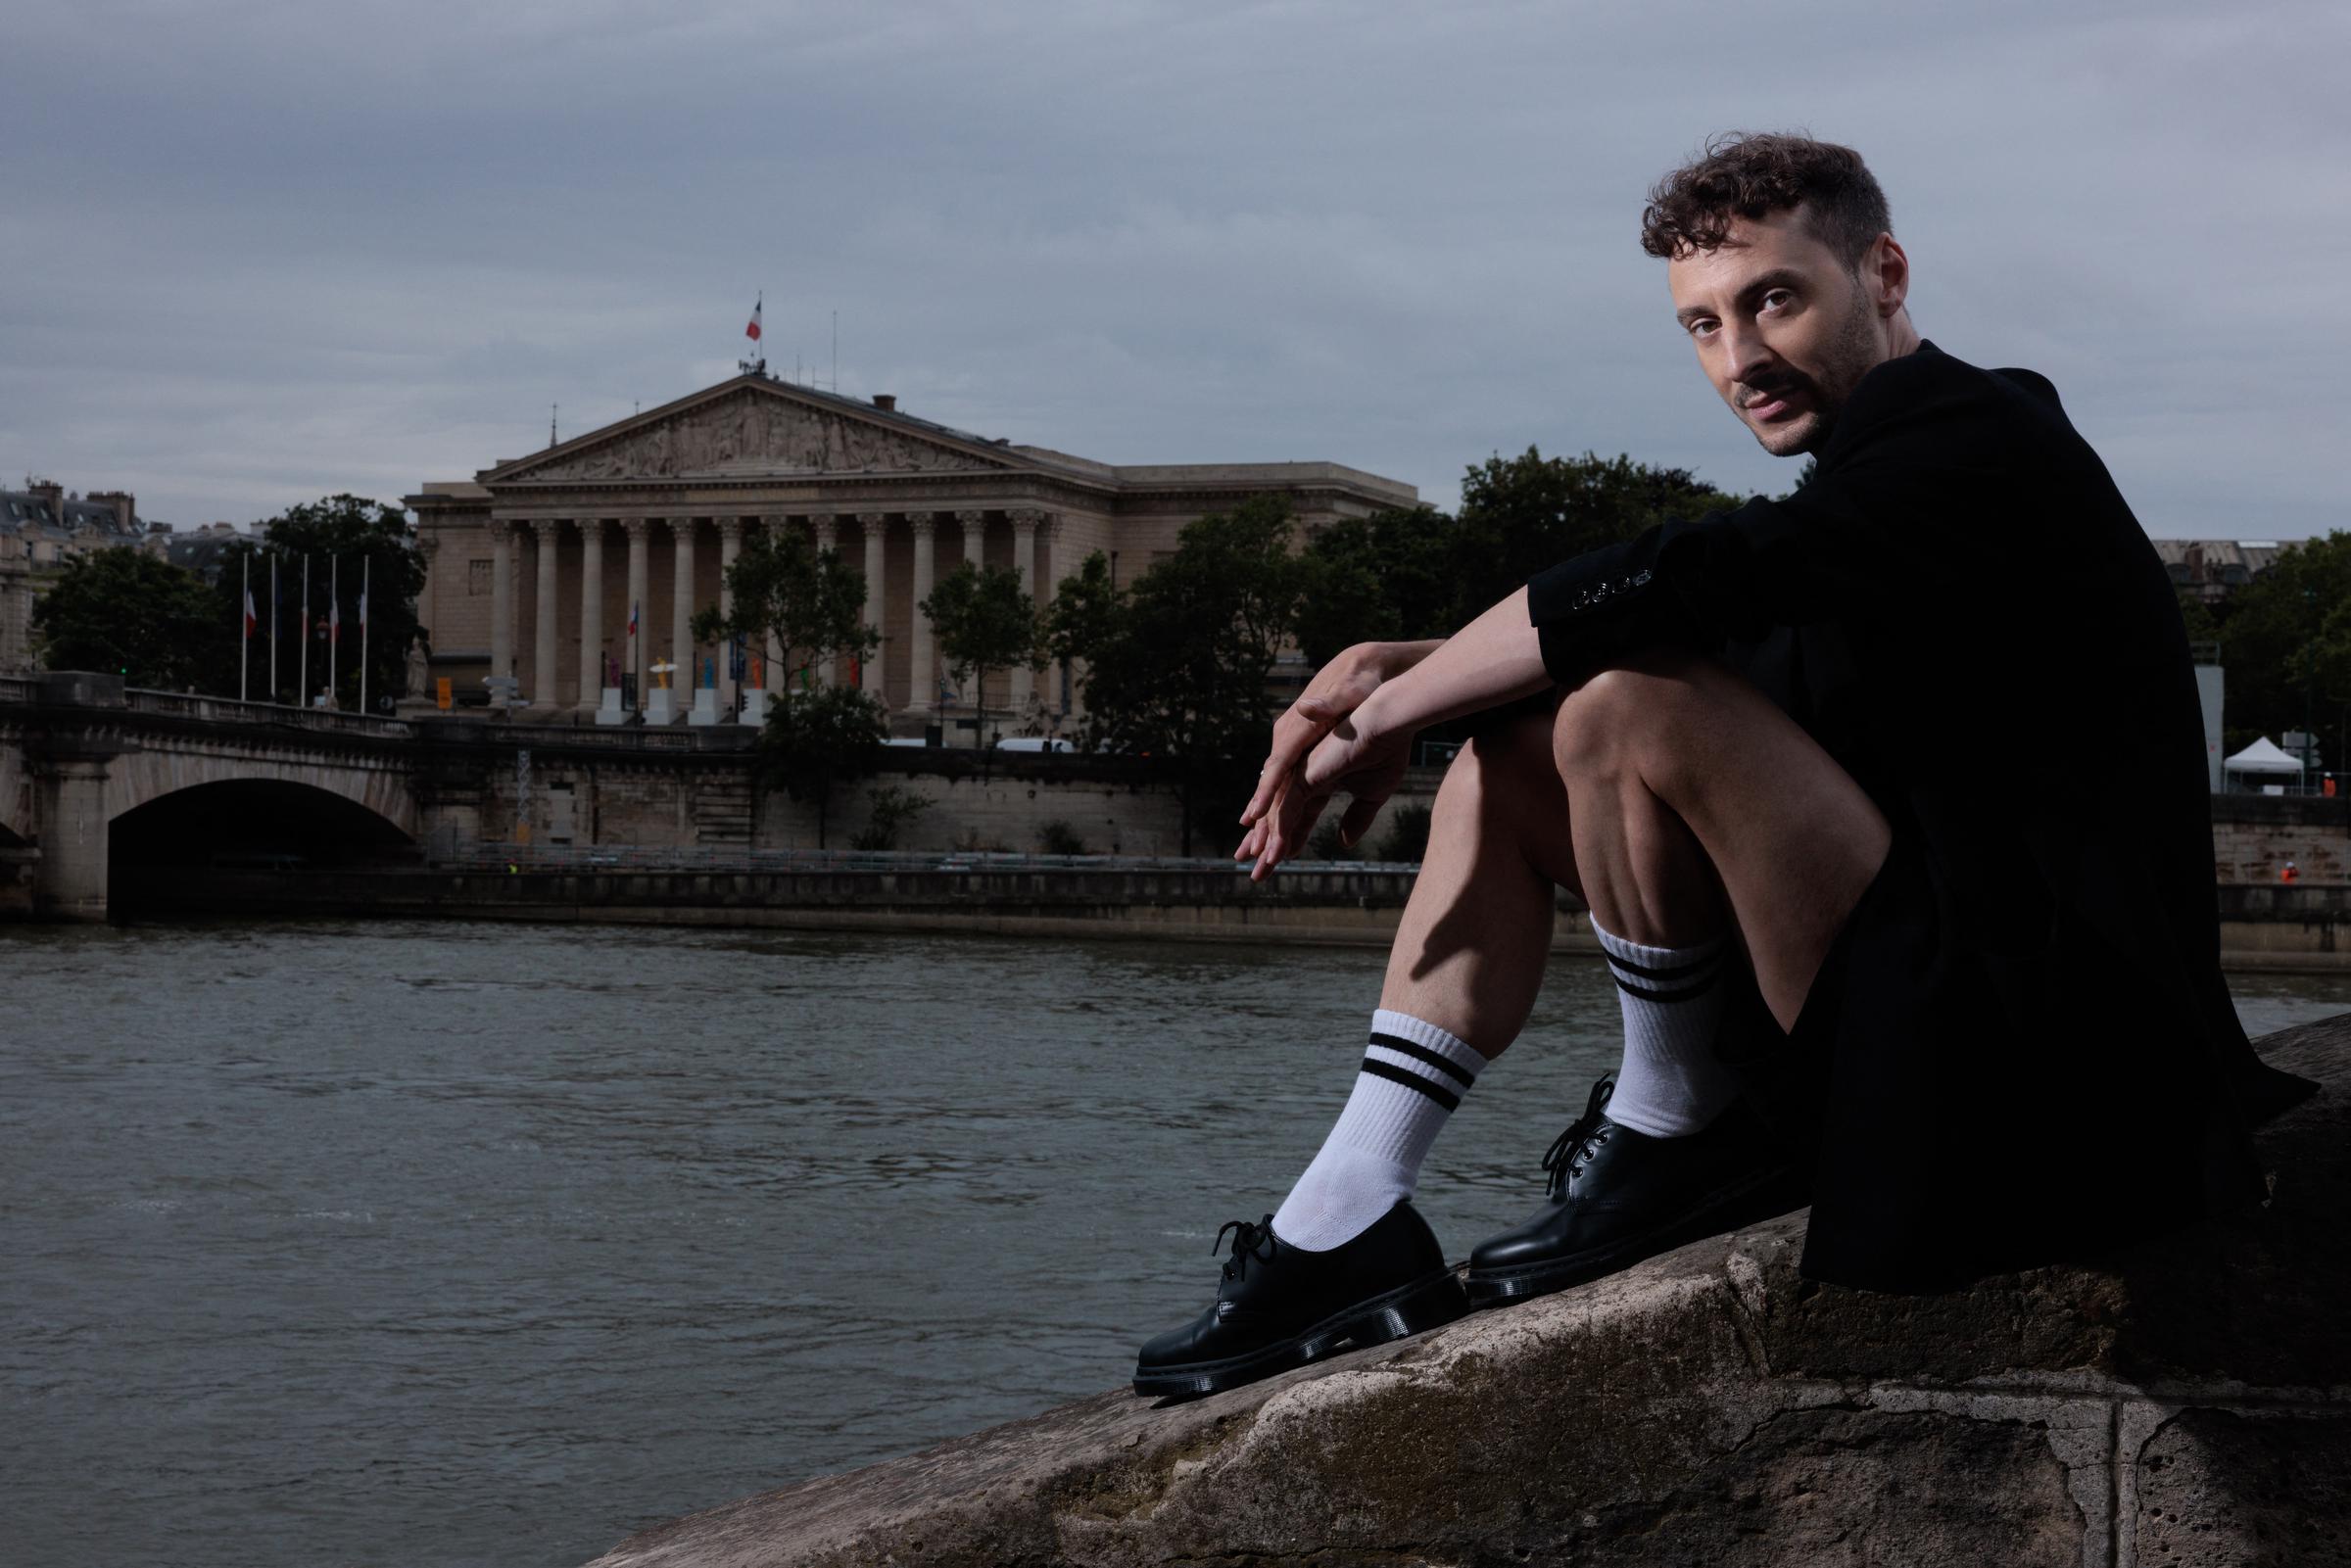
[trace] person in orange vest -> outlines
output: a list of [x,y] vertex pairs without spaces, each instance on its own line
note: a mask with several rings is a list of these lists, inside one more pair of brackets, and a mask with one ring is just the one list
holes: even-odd
[[2284,865],[2279,874],[2279,882],[2289,884],[2297,882],[2299,879],[2298,869],[2294,861],[2288,860]]

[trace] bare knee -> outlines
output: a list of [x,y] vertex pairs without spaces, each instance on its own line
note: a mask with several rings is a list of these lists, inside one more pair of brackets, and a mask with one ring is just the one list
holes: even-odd
[[1711,660],[1677,651],[1658,651],[1597,672],[1562,697],[1550,736],[1553,762],[1563,780],[1590,781],[1635,773],[1647,776],[1669,767],[1679,751],[1703,742],[1704,725],[1716,679],[1729,674]]

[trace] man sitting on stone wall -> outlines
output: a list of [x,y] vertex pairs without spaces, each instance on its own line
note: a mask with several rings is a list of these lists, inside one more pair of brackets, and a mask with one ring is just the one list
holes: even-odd
[[[1141,1348],[1138,1392],[1202,1394],[1603,1275],[1682,1243],[1811,1201],[1803,1272],[1824,1282],[1913,1292],[2114,1246],[2261,1198],[2247,1127],[2311,1088],[2257,1064],[2221,977],[2202,729],[2186,641],[2168,576],[2102,465],[2036,372],[1980,369],[1922,341],[1904,305],[1911,276],[1877,182],[1849,148],[1773,134],[1725,139],[1658,184],[1643,218],[1643,249],[1664,261],[1674,312],[1709,381],[1769,452],[1817,458],[1803,487],[1565,561],[1442,642],[1359,644],[1330,663],[1281,720],[1238,854],[1264,876],[1296,850],[1334,792],[1351,795],[1341,832],[1358,837],[1400,777],[1415,731],[1467,714],[1486,717],[1446,777],[1351,1099],[1276,1213],[1237,1223],[1214,1307]],[[1409,1198],[1442,1122],[1527,1021],[1550,950],[1556,887],[1582,901],[1620,990],[1623,1063],[1553,1147],[1542,1208],[1471,1253],[1465,1294]],[[1987,589],[1967,561],[1991,530],[2032,541],[2035,565]]]

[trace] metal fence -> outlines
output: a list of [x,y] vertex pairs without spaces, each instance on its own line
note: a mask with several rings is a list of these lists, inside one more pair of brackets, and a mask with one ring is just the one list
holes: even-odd
[[[429,852],[429,862],[439,869],[592,873],[903,873],[1159,872],[1245,874],[1246,866],[1223,857],[1162,857],[1034,854],[998,852],[752,849],[735,845],[658,848],[519,844],[474,841],[436,847]],[[1415,873],[1418,863],[1360,860],[1290,861],[1297,869],[1330,873]]]

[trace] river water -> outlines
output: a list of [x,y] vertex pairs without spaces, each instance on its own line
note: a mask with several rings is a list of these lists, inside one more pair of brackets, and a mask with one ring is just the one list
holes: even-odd
[[[1349,1090],[1383,960],[1377,952],[452,924],[308,923],[0,932],[0,1562],[32,1565],[577,1564],[641,1527],[788,1481],[871,1461],[1124,1382],[1137,1343],[1209,1300],[1217,1225],[1272,1209]],[[1455,1256],[1533,1208],[1543,1149],[1616,1057],[1616,1002],[1597,963],[1559,959],[1528,1036],[1463,1104],[1425,1173],[1421,1203]],[[2255,1033],[2351,1008],[2351,978],[2241,977],[2238,1006]]]

